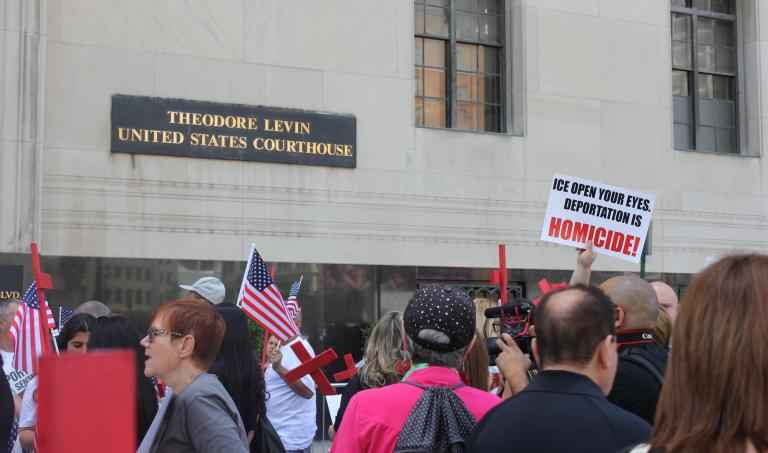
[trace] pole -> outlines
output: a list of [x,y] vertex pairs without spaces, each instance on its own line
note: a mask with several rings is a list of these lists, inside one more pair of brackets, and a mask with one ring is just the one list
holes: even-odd
[[43,353],[50,352],[52,343],[54,350],[58,353],[58,349],[51,332],[53,328],[48,321],[48,307],[45,295],[45,290],[53,289],[52,279],[49,274],[42,272],[38,247],[36,243],[32,241],[31,246],[31,255],[32,265],[37,291],[38,300],[39,304],[40,318],[42,322],[43,341],[41,342],[43,346]]
[[507,267],[506,262],[506,247],[504,243],[498,245],[499,255],[499,276],[500,298],[502,304],[506,304],[508,301],[508,293],[507,289],[508,283]]

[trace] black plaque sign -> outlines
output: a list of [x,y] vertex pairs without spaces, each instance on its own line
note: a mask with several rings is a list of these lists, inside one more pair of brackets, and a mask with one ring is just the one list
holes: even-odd
[[326,166],[356,168],[356,118],[351,115],[331,114],[291,109],[194,101],[178,99],[120,95],[113,95],[111,115],[111,151],[115,153],[145,154]]
[[21,299],[22,295],[23,277],[23,266],[17,265],[0,265],[0,300],[15,299]]

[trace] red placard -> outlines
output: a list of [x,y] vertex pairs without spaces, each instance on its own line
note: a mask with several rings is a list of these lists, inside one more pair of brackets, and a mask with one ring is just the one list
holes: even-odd
[[135,359],[132,351],[111,351],[82,354],[64,354],[59,357],[48,355],[41,357],[40,362],[38,390],[38,418],[37,431],[38,453],[78,452],[83,453],[136,453],[136,390]]

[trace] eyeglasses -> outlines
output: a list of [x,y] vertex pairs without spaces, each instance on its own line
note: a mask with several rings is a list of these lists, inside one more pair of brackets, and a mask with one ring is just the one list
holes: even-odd
[[176,332],[172,332],[166,329],[150,327],[147,331],[146,334],[149,343],[153,343],[155,338],[160,336],[169,335],[173,337],[182,337],[186,334]]

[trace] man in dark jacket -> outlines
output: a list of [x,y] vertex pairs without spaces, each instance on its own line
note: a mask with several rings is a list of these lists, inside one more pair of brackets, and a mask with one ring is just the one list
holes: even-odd
[[[15,413],[14,406],[14,398],[8,381],[5,373],[0,372],[0,449],[5,449],[12,445],[12,443],[15,440],[15,433],[11,432],[14,422]],[[0,359],[0,368],[2,368],[3,362],[2,356]],[[14,435],[14,439],[10,439],[12,434]]]
[[[616,340],[614,335],[616,307],[599,288],[578,285],[546,295],[535,310],[534,321],[537,336],[532,343],[532,349],[537,362],[542,370],[526,388],[491,411],[476,428],[468,444],[470,452],[519,451],[530,453],[587,453],[616,452],[628,446],[649,440],[650,426],[640,418],[610,403],[605,396],[612,387],[618,360]],[[519,355],[514,342],[505,340],[502,354]]]
[[619,349],[619,363],[614,384],[608,399],[615,404],[639,416],[652,425],[661,391],[668,353],[666,349],[660,346],[656,340],[654,331],[659,313],[659,307],[654,289],[648,282],[636,276],[626,275],[611,278],[599,285],[617,306],[617,317],[616,324]]

